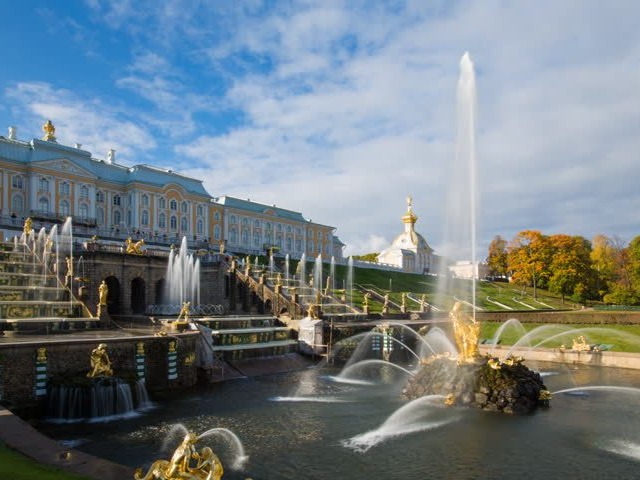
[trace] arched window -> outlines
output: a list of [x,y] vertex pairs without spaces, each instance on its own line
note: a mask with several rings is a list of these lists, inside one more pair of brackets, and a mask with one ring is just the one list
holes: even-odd
[[214,214],[214,219],[215,221],[219,221],[220,219],[220,214],[217,210]]
[[289,235],[286,240],[286,250],[288,251],[292,251],[293,241],[291,237]]
[[249,221],[246,217],[244,219],[243,217],[242,223],[244,226],[248,225]]
[[49,192],[49,183],[48,179],[44,178],[41,178],[39,181],[39,191],[44,192]]
[[39,199],[38,207],[39,207],[40,212],[44,213],[48,213],[49,211],[49,202],[47,198],[43,197]]
[[231,243],[236,243],[237,241],[237,232],[235,228],[231,228],[229,232],[229,239]]
[[170,202],[170,210],[175,211],[177,211],[177,201],[173,199]]
[[79,205],[79,216],[82,218],[88,218],[88,206],[85,204],[83,203]]
[[62,181],[59,186],[60,194],[63,195],[69,195],[69,189],[70,191],[69,183],[65,181]]
[[159,228],[164,229],[166,228],[166,216],[164,213],[160,213],[158,219],[158,224]]
[[277,224],[277,230],[278,232],[282,232],[283,229],[282,224]]
[[290,233],[288,234],[292,233],[292,229],[291,225],[288,225],[286,229],[287,233]]
[[86,185],[82,185],[80,188],[80,198],[83,199],[88,199],[89,195],[89,190],[87,186]]
[[245,230],[242,231],[242,244],[245,245],[249,245],[249,231],[245,229]]
[[235,215],[231,215],[230,218],[230,224],[235,224],[237,223],[237,219]]
[[296,250],[297,252],[301,252],[302,250],[302,243],[300,239],[297,239],[295,244],[296,246]]
[[165,209],[166,207],[166,202],[165,198],[161,197],[158,200],[158,207],[161,209]]
[[97,191],[96,194],[96,202],[99,203],[103,203],[104,201],[104,193],[101,191]]
[[256,231],[255,231],[253,235],[253,241],[254,247],[259,247],[260,245],[260,233]]
[[113,213],[113,223],[115,226],[119,226],[121,223],[121,212],[117,210],[116,209]]
[[188,211],[188,206],[187,202],[182,202],[181,207],[181,208],[182,213],[187,213]]
[[144,207],[148,207],[149,203],[149,197],[147,194],[143,194],[141,198],[141,205]]
[[254,222],[254,227],[256,228],[260,228],[261,224],[259,220],[256,219]]
[[219,225],[215,225],[213,230],[214,234],[214,239],[216,240],[220,240],[221,236],[221,230]]
[[24,207],[22,195],[17,194],[12,197],[12,211],[15,213],[19,213],[23,212]]
[[118,206],[122,205],[121,204],[121,199],[120,195],[117,194],[113,196],[112,201],[113,205]]
[[182,217],[184,218],[181,218],[181,230],[183,233],[187,233],[189,229],[188,219],[186,217]]
[[202,217],[204,209],[202,205],[198,205],[197,208],[197,215]]
[[147,226],[149,225],[149,213],[147,210],[143,210],[141,216],[141,223],[142,225]]
[[177,228],[177,217],[172,215],[170,218],[170,227],[172,230],[176,230]]
[[96,218],[97,224],[101,225],[104,224],[104,211],[102,207],[98,207],[96,211]]
[[59,207],[59,214],[65,217],[69,217],[69,203],[65,200],[64,200],[60,202]]
[[202,235],[203,234],[204,226],[203,222],[200,218],[197,222],[197,233],[198,235]]
[[283,246],[283,240],[281,235],[277,235],[276,240],[276,245],[280,248],[284,247]]

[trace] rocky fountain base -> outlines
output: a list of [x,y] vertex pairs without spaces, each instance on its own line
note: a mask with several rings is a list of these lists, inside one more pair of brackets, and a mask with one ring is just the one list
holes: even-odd
[[447,356],[435,356],[423,362],[423,367],[409,380],[402,393],[404,398],[411,400],[428,395],[442,395],[446,397],[445,404],[453,406],[464,406],[510,414],[526,414],[532,412],[539,406],[548,406],[550,395],[543,382],[539,373],[532,371],[522,363],[522,358],[508,358],[503,361],[490,357],[477,358],[460,364],[454,359]]

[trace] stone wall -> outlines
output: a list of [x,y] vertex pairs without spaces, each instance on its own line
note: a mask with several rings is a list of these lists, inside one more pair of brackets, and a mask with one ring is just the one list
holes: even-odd
[[[90,352],[100,343],[105,343],[115,376],[129,377],[136,374],[136,354],[140,352],[140,343],[144,352],[144,373],[147,390],[151,392],[165,390],[179,390],[193,386],[197,381],[197,371],[195,354],[196,342],[199,332],[189,332],[168,337],[157,337],[149,336],[120,339],[86,340],[75,340],[38,343],[34,342],[5,345],[0,345],[0,390],[2,403],[12,408],[19,408],[35,404],[43,395],[36,394],[38,350],[43,347],[46,351],[46,362],[39,361],[46,364],[46,381],[54,377],[61,378],[84,377],[90,368]],[[169,353],[171,341],[175,344],[177,372],[174,379],[169,376]]]

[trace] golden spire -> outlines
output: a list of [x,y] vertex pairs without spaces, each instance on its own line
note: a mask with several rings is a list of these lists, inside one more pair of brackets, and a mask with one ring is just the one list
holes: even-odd
[[52,120],[47,120],[47,121],[42,127],[45,134],[43,138],[43,140],[56,142],[55,132],[55,128],[51,121]]
[[406,200],[407,204],[407,211],[403,217],[402,218],[403,223],[408,224],[415,224],[418,218],[413,212],[412,209],[412,198],[411,196],[407,196]]

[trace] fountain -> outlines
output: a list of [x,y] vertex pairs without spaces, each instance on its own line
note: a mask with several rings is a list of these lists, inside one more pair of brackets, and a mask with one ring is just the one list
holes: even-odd
[[173,306],[174,311],[171,313],[178,313],[182,305],[187,301],[191,302],[191,306],[196,308],[200,303],[200,261],[195,254],[188,254],[187,238],[183,236],[179,250],[176,254],[174,249],[171,250],[167,266],[166,279],[163,304]]
[[[334,346],[332,358],[350,351],[350,360],[343,370],[328,359],[316,368],[270,377],[268,381],[247,379],[202,388],[193,394],[170,399],[142,422],[100,425],[91,432],[77,432],[85,442],[82,449],[133,466],[156,458],[155,444],[165,438],[171,423],[182,422],[192,431],[207,430],[213,423],[235,431],[245,442],[250,460],[232,479],[265,478],[317,480],[331,478],[363,480],[375,477],[417,480],[425,477],[466,479],[479,478],[505,479],[522,477],[599,478],[636,478],[640,460],[639,401],[640,370],[606,369],[594,365],[533,362],[540,375],[525,368],[515,349],[498,358],[493,350],[487,358],[478,355],[473,282],[467,283],[471,291],[452,304],[451,319],[455,326],[455,344],[449,339],[445,328],[433,327],[426,332],[410,332],[403,326],[389,322],[371,332],[345,339]],[[508,381],[525,375],[527,388],[534,391],[523,406],[501,407],[502,399],[488,409],[518,412],[530,409],[529,401],[545,404],[550,396],[544,390],[554,393],[552,408],[509,418],[463,407],[474,402],[483,409],[484,397],[494,396],[489,386],[480,383],[479,391],[467,390],[469,377],[483,382]],[[516,347],[538,347],[559,333],[541,329],[526,334]],[[428,374],[441,377],[441,393],[412,393],[408,390],[423,384],[416,379]],[[519,391],[504,387],[504,401],[521,396]],[[461,64],[464,76],[470,72],[470,60],[466,54]],[[304,267],[300,269],[300,286],[306,281]],[[587,334],[564,329],[563,335]],[[474,137],[469,137],[467,150],[472,151]],[[592,352],[576,351],[574,355],[597,355]],[[60,438],[64,433],[50,431],[49,435]],[[473,119],[473,110],[467,112],[467,120]],[[514,321],[504,328],[519,327]],[[470,87],[467,76],[463,84]]]

